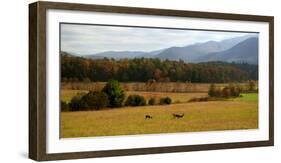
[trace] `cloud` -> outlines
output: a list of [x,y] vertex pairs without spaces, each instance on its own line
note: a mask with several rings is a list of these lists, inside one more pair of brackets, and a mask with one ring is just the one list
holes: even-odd
[[61,50],[64,51],[71,52],[75,54],[91,54],[106,51],[149,51],[161,49],[174,46],[185,46],[191,44],[202,42],[211,41],[221,41],[221,40],[240,36],[247,35],[247,33],[231,32],[206,31],[198,30],[188,30],[170,29],[130,27],[110,26],[85,25],[71,24],[61,24]]

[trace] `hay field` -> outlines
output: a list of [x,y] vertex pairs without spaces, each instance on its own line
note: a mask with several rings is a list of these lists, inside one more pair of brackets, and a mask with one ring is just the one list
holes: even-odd
[[[191,98],[198,97],[203,97],[207,96],[207,93],[183,93],[165,92],[152,92],[134,91],[128,91],[127,93],[126,91],[126,96],[133,95],[140,95],[146,97],[144,98],[148,100],[151,98],[155,98],[158,100],[162,97],[169,97],[172,99],[172,103],[179,103],[188,102]],[[77,95],[81,95],[84,94],[88,92],[87,90],[76,90],[65,89],[61,90],[61,100],[66,102],[70,102],[71,98]]]
[[[250,129],[258,128],[258,109],[257,96],[254,94],[244,94],[242,98],[238,100],[237,99],[226,101],[216,101],[204,102],[186,103],[166,105],[164,106],[160,105],[135,107],[126,107],[118,109],[95,111],[67,112],[61,112],[61,134],[62,138],[80,137],[107,136],[122,135],[149,134],[165,133],[186,132],[208,131],[225,130]],[[184,118],[180,119],[176,119],[172,117],[172,113],[185,114]],[[145,119],[146,114],[152,115],[153,119]]]
[[[120,84],[122,88],[126,91],[132,91],[153,92],[167,92],[188,93],[195,93],[193,92],[207,93],[210,87],[210,83],[196,83],[176,82],[167,82],[163,83],[159,82],[155,83],[135,82],[121,82]],[[101,91],[104,86],[105,86],[106,82],[90,82],[86,83],[80,82],[66,83],[62,82],[61,85],[61,89],[74,90],[84,90]],[[234,83],[238,85],[243,89],[246,89],[247,85],[247,83]],[[227,83],[216,83],[216,86],[222,88],[228,85]]]

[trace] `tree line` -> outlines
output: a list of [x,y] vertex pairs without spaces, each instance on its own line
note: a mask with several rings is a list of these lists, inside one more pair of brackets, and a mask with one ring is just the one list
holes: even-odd
[[61,76],[63,82],[84,82],[107,81],[113,79],[122,82],[146,82],[150,80],[154,80],[158,82],[181,82],[204,83],[216,83],[237,82],[241,82],[249,80],[258,80],[258,66],[250,64],[244,63],[209,62],[205,63],[187,63],[181,60],[178,61],[162,60],[155,58],[145,58],[123,59],[117,60],[108,58],[94,59],[73,56],[62,52],[61,57]]

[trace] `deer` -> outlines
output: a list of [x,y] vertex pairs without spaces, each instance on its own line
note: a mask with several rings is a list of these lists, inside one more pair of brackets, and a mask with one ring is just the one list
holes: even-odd
[[179,115],[181,114],[177,114],[173,113],[173,115],[172,113],[173,117],[179,119],[179,118],[183,118],[184,116],[184,114]]
[[152,116],[148,115],[147,116],[146,114],[145,119],[152,119]]

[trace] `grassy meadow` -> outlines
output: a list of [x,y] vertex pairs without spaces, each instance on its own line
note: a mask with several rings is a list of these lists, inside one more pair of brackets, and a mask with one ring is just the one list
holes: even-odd
[[[130,107],[132,106],[115,109],[105,109],[97,111],[88,111],[66,112],[61,112],[61,135],[64,138],[79,137],[104,136],[124,135],[147,134],[167,133],[184,132],[209,131],[222,130],[254,129],[258,127],[258,93],[252,93],[242,94],[242,97],[229,99],[225,101],[192,102],[188,102],[189,99],[196,97],[206,97],[208,93],[185,93],[163,92],[150,92],[130,91],[125,93],[127,95],[136,94],[144,96],[147,99],[153,97],[157,99],[158,98],[169,96],[172,100],[172,104],[168,105],[161,105]],[[85,90],[62,90],[61,93],[62,100],[69,101],[73,96],[89,92]],[[186,115],[180,119],[175,119],[172,115],[173,113]],[[145,115],[151,115],[153,119],[145,119]]]
[[[258,108],[256,102],[240,101],[216,101],[212,102],[189,103],[179,104],[174,104],[163,106],[150,106],[130,107],[126,107],[119,109],[110,110],[92,111],[70,112],[61,112],[62,132],[61,134],[63,138],[78,137],[103,136],[146,134],[167,133],[205,131],[224,130],[247,129],[253,129],[258,127]],[[172,113],[184,113],[185,117],[181,119],[176,119],[172,117]],[[145,119],[146,114],[152,115],[153,119]]]
[[[198,97],[206,97],[207,95],[207,93],[184,93],[166,92],[151,92],[133,91],[128,91],[127,93],[126,91],[126,96],[133,95],[137,94],[138,95],[144,96],[146,99],[155,98],[159,100],[162,97],[169,97],[171,98],[173,103],[179,103],[188,102],[191,98]],[[87,90],[67,90],[63,89],[62,91],[61,89],[61,100],[66,102],[70,102],[71,98],[77,95],[82,95],[88,92]]]
[[[204,93],[208,92],[209,89],[211,84],[209,83],[197,83],[175,82],[158,82],[150,84],[149,83],[141,82],[121,82],[120,84],[123,89],[127,92],[128,91],[149,92],[167,92],[184,93],[188,92],[190,93],[199,92]],[[86,90],[97,91],[101,91],[102,89],[106,84],[106,82],[85,82],[87,83],[79,82],[63,82],[62,81],[61,86],[63,90]],[[247,89],[247,83],[235,83],[240,87],[243,89]],[[230,83],[215,83],[216,86],[222,88],[228,85]]]
[[238,101],[253,102],[256,102],[257,104],[258,100],[258,93],[249,93],[245,94],[242,94],[242,98],[237,98],[231,100]]

